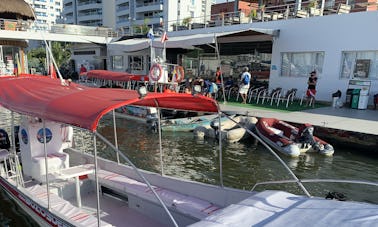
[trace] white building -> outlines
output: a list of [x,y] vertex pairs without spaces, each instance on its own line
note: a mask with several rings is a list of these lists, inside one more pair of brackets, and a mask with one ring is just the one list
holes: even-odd
[[[317,100],[332,102],[332,94],[338,90],[342,92],[342,97],[343,102],[347,101],[346,92],[349,88],[360,88],[366,95],[360,99],[367,101],[369,105],[373,105],[373,96],[378,93],[378,43],[376,39],[378,32],[378,28],[366,26],[377,19],[376,11],[369,11],[339,15],[335,14],[326,16],[252,23],[229,26],[170,32],[167,48],[187,47],[213,43],[215,33],[218,38],[218,43],[230,43],[251,42],[260,43],[268,40],[272,41],[269,89],[280,87],[285,90],[295,88],[302,93],[307,90],[307,82],[310,72],[314,70],[318,71]],[[108,57],[110,61],[110,70],[123,71],[130,66],[130,59],[138,59],[145,71],[140,73],[148,73],[148,40],[126,40],[120,42],[124,47],[116,43],[108,45]],[[258,35],[242,36],[237,36],[237,32],[242,32],[249,29],[260,31],[267,30],[266,34],[270,33],[275,35],[261,39]],[[235,36],[230,37],[227,32],[236,32]],[[156,45],[161,41],[155,41]]]
[[115,29],[115,0],[63,0],[63,14],[62,12],[63,23],[68,24],[72,24],[88,26],[101,26]]
[[36,17],[36,25],[39,29],[46,30],[50,29],[52,25],[56,24],[56,20],[60,18],[63,7],[62,0],[26,0],[26,1],[34,10]]
[[[144,25],[155,27],[155,32],[159,27],[168,31],[168,26],[172,26],[174,24],[182,24],[184,19],[188,18],[192,18],[192,20],[196,20],[196,18],[201,18],[202,23],[204,19],[204,16],[210,18],[211,0],[115,0],[115,14],[114,12],[110,14],[103,13],[104,17],[113,17],[115,20],[115,28],[122,34],[126,34],[145,33],[145,31],[141,31],[140,27]],[[73,1],[65,1],[65,6],[71,6],[67,3]],[[110,5],[110,2],[106,3]]]

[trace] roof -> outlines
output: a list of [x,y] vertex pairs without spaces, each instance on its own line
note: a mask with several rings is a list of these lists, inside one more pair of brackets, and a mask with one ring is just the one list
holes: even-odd
[[130,105],[182,110],[206,112],[218,112],[218,104],[213,99],[205,97],[201,95],[196,95],[177,93],[148,93],[143,99],[139,98],[137,91],[133,90],[105,88],[91,88],[72,83],[68,86],[61,85],[60,80],[41,76],[24,75],[19,77],[0,77],[0,105],[10,110],[18,113],[40,118],[46,120],[59,122],[95,131],[102,116],[111,111],[122,106]]
[[1,0],[0,3],[0,16],[1,18],[12,19],[25,19],[23,20],[30,19],[34,19],[34,15],[32,10],[28,4],[23,0]]
[[[183,36],[169,37],[165,44],[167,48],[177,48],[192,49],[196,46],[211,44],[216,42],[221,43],[250,42],[262,42],[267,41],[271,42],[273,37],[279,35],[279,30],[275,29],[250,28],[250,29],[235,31],[212,33],[196,34]],[[149,48],[150,40],[146,38],[141,39],[130,39],[117,42],[110,43],[109,46],[113,46],[113,48],[122,48],[123,51],[128,52],[138,51],[144,49]],[[160,39],[155,39],[153,42],[153,47],[159,48],[163,48],[163,45],[160,41]]]

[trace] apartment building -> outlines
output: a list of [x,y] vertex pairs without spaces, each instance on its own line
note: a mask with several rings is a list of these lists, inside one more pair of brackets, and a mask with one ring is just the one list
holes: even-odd
[[141,26],[153,27],[155,30],[159,28],[166,29],[172,21],[176,24],[180,24],[184,19],[210,16],[212,0],[105,0],[63,0],[63,11],[62,16],[64,24],[73,24],[91,26],[103,26],[113,28],[119,32],[125,34],[137,33],[142,33]]
[[63,7],[62,0],[25,0],[34,10],[36,17],[36,23],[33,27],[38,27],[39,29],[46,30],[50,29],[52,25],[56,24],[56,20],[60,18]]
[[114,15],[115,11],[115,0],[63,0],[63,11],[62,16],[63,20],[62,22],[66,24],[72,24],[88,26],[102,26],[111,28],[115,29],[115,19]]

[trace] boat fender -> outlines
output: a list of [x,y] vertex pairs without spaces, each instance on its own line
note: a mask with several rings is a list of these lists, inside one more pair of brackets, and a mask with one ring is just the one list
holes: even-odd
[[159,81],[162,76],[163,72],[163,70],[160,64],[153,64],[150,70],[149,74],[149,78],[153,81]]

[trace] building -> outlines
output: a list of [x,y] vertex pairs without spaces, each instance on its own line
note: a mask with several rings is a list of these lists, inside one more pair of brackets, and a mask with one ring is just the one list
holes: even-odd
[[63,9],[62,18],[64,24],[72,24],[88,26],[102,27],[106,27],[115,29],[115,0],[63,0]]
[[58,20],[61,16],[62,11],[63,7],[62,2],[64,0],[25,0],[34,10],[34,11],[36,18],[35,24],[31,27],[37,28],[43,30],[48,30],[50,29],[52,25],[56,24],[57,18]]
[[136,1],[128,0],[116,0],[116,28],[123,34],[134,34],[147,33],[143,30],[146,26],[153,27],[155,32],[159,32],[159,30],[168,30],[169,27],[185,24],[198,20],[198,22],[203,22],[204,18],[210,18],[211,7],[212,1],[210,0],[134,0]]
[[24,49],[28,47],[28,43],[26,39],[22,35],[18,35],[14,38],[9,38],[9,33],[14,33],[18,31],[26,31],[35,19],[32,10],[27,3],[22,0],[4,0],[0,2],[0,21],[1,25],[0,34],[0,75],[15,75],[27,72],[27,58]]
[[[347,89],[360,87],[364,94],[359,97],[371,106],[373,102],[373,95],[378,93],[378,44],[375,39],[378,35],[378,29],[366,29],[366,24],[376,18],[376,12],[367,11],[338,15],[338,14],[286,20],[280,20],[241,24],[229,26],[187,30],[171,32],[167,45],[167,55],[171,52],[178,54],[177,47],[190,48],[190,46],[205,48],[210,45],[215,46],[213,41],[217,40],[220,50],[221,58],[230,61],[231,57],[236,55],[235,59],[231,65],[238,65],[243,60],[252,67],[255,60],[253,56],[262,57],[267,54],[271,56],[266,61],[269,65],[269,89],[280,87],[285,91],[294,88],[298,89],[298,94],[302,95],[306,90],[309,73],[315,69],[318,73],[317,100],[332,102],[332,94],[338,90],[342,92],[343,103],[348,101]],[[139,43],[135,40],[124,40],[121,47],[116,41],[108,46],[108,54],[111,65],[110,70],[123,71],[130,66],[127,59],[138,59],[145,71],[140,73],[148,73],[148,58],[149,54],[148,41],[143,40]],[[189,71],[198,71],[202,59],[196,58],[189,64],[183,63],[186,75],[190,77]],[[216,50],[208,48],[207,52],[214,54]],[[154,46],[158,45],[161,41],[157,40]],[[234,70],[234,78],[239,76]],[[225,73],[226,77],[231,75]]]

